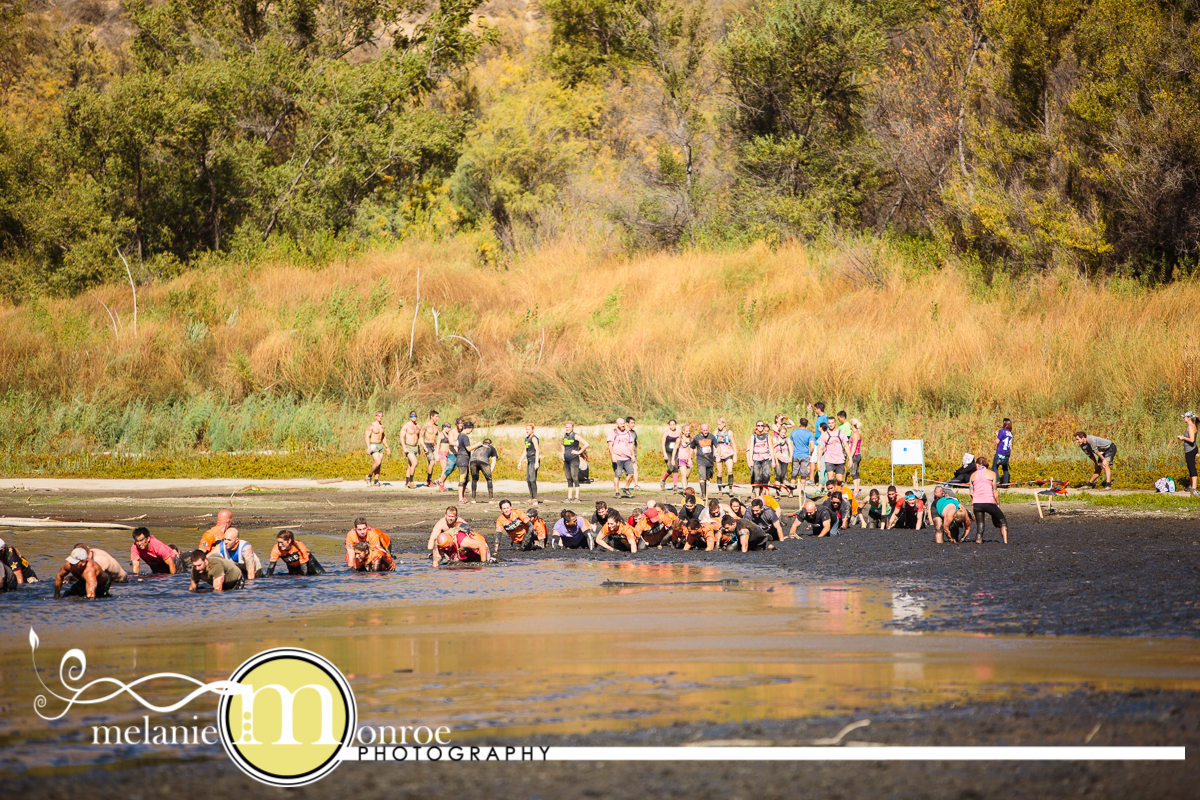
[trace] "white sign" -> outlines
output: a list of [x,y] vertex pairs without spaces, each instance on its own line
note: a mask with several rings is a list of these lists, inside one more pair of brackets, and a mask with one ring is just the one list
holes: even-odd
[[891,461],[893,465],[924,465],[923,440],[891,440]]

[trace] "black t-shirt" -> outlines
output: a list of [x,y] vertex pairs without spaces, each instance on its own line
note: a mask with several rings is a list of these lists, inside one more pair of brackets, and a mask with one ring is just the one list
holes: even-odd
[[483,445],[475,448],[472,452],[470,462],[488,463],[491,458],[499,456],[493,445]]
[[14,573],[7,563],[0,562],[0,569],[3,573],[0,577],[0,592],[16,591],[19,585]]
[[598,530],[600,526],[603,526],[607,519],[608,512],[613,509],[609,508],[605,512],[603,516],[599,515],[600,514],[594,511],[590,518],[593,529]]
[[22,560],[15,548],[10,545],[6,545],[0,548],[0,562],[1,562],[13,569],[19,568],[23,568]]
[[470,443],[468,435],[464,432],[460,432],[457,436],[457,449],[456,453],[458,457],[466,457],[470,451]]
[[773,527],[774,523],[779,522],[779,517],[772,508],[764,506],[761,516],[755,517],[753,509],[747,509],[743,519],[765,529],[769,529]]
[[580,452],[579,447],[579,440],[577,435],[573,433],[571,434],[564,434],[563,438],[564,456],[564,461],[568,462],[578,460]]
[[815,527],[822,527],[827,520],[831,522],[831,531],[836,523],[840,522],[840,518],[831,508],[827,503],[822,503],[817,506],[815,511],[811,514],[805,514],[803,518],[804,522]]
[[698,465],[715,466],[715,455],[716,439],[711,432],[708,434],[697,434],[693,439],[692,444]]
[[770,540],[769,536],[761,527],[754,523],[744,519],[739,520],[735,529],[739,537],[744,536],[748,537],[749,541],[748,549],[756,549]]
[[693,506],[690,512],[685,504],[680,506],[677,515],[685,524],[692,521],[699,522],[706,507],[698,503]]

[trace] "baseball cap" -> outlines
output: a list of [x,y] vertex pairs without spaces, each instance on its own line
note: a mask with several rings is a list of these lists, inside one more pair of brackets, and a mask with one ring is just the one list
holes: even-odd
[[652,522],[656,522],[659,516],[659,512],[658,509],[654,507],[649,507],[645,512],[645,516]]
[[1181,415],[1181,418],[1190,418],[1195,419],[1197,418],[1195,412],[1189,411]]
[[75,548],[67,558],[66,561],[70,564],[75,565],[87,560],[89,555],[87,550],[80,548]]

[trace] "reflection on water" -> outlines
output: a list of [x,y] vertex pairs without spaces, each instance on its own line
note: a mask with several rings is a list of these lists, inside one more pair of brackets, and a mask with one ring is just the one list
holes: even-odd
[[[39,665],[51,686],[62,654],[71,646],[86,649],[89,678],[113,676],[128,680],[153,672],[181,672],[206,681],[226,678],[243,660],[271,646],[297,645],[327,656],[346,673],[356,694],[362,725],[449,725],[458,741],[485,734],[517,737],[666,725],[679,721],[732,721],[791,717],[892,704],[908,705],[993,697],[1032,682],[1105,688],[1148,687],[1200,689],[1200,643],[1189,641],[994,637],[958,635],[900,635],[889,626],[930,613],[918,591],[877,583],[810,583],[711,565],[572,562],[516,563],[472,571],[435,571],[417,558],[402,559],[395,575],[350,575],[336,568],[321,578],[273,578],[225,596],[189,595],[185,576],[151,578],[120,588],[115,600],[53,602],[49,583],[0,598],[0,655],[4,670],[0,770],[146,757],[146,748],[90,747],[90,725],[140,723],[144,711],[129,699],[115,700],[47,724],[34,715],[32,702],[41,689],[29,662],[28,627],[35,626],[44,643],[38,651]],[[215,701],[206,699],[174,718],[155,718],[151,724],[212,720]],[[217,754],[215,747],[172,748],[171,757]],[[150,686],[148,698],[174,698],[179,687]],[[674,586],[664,584],[732,578],[737,584]],[[323,557],[340,544],[328,539],[318,544]],[[601,588],[606,578],[626,585]]]

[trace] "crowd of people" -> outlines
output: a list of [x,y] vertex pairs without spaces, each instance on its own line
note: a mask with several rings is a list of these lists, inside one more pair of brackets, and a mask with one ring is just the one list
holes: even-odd
[[[450,505],[432,529],[426,545],[432,565],[491,562],[504,542],[512,549],[595,549],[636,553],[652,549],[753,551],[774,549],[787,538],[839,536],[856,527],[932,531],[934,543],[981,541],[988,518],[1008,544],[1008,521],[998,502],[998,489],[1009,484],[1014,425],[1007,417],[996,432],[993,458],[964,454],[961,468],[927,494],[919,488],[859,491],[863,440],[861,424],[842,411],[831,417],[819,402],[811,407],[814,427],[805,416],[795,425],[785,414],[756,422],[744,441],[752,484],[740,487],[733,481],[739,450],[725,419],[693,426],[669,420],[658,441],[666,469],[658,480],[660,492],[680,492],[680,504],[649,500],[627,514],[600,500],[590,514],[564,507],[551,522],[540,514],[537,482],[544,451],[533,425],[527,425],[524,449],[516,463],[525,470],[531,506],[523,512],[509,499],[500,500],[491,544],[486,533],[459,516],[458,505]],[[82,542],[75,544],[54,578],[55,596],[101,597],[146,566],[151,573],[188,573],[191,590],[229,591],[282,570],[291,575],[320,575],[326,571],[313,552],[289,530],[279,530],[266,563],[240,535],[229,510],[223,510],[190,552],[158,540],[145,526],[133,530],[128,573],[110,553]],[[414,411],[400,431],[407,464],[406,485],[412,488],[421,451],[427,459],[426,485],[444,490],[452,474],[459,471],[458,502],[474,502],[480,477],[486,482],[489,501],[494,499],[493,474],[499,455],[490,439],[471,445],[472,425],[467,419],[440,426],[436,409],[422,427]],[[348,571],[393,572],[397,563],[390,536],[360,516],[346,534],[344,560]],[[639,479],[636,420],[618,418],[604,440],[613,472],[613,498],[629,499]],[[580,501],[580,484],[589,478],[587,459],[593,448],[567,421],[557,455],[563,459],[568,503]],[[1117,448],[1112,441],[1079,430],[1074,439],[1095,467],[1090,480],[1080,485],[1110,487]],[[0,539],[1,592],[38,581],[34,568],[16,547]],[[391,452],[380,412],[365,436],[372,465],[367,481],[378,484],[384,455]],[[1186,412],[1186,433],[1180,435],[1192,483],[1190,491],[1196,493],[1197,417]],[[796,512],[785,512],[780,504],[788,498],[798,499]],[[724,499],[708,496],[713,479]],[[746,501],[734,492],[748,487]]]

